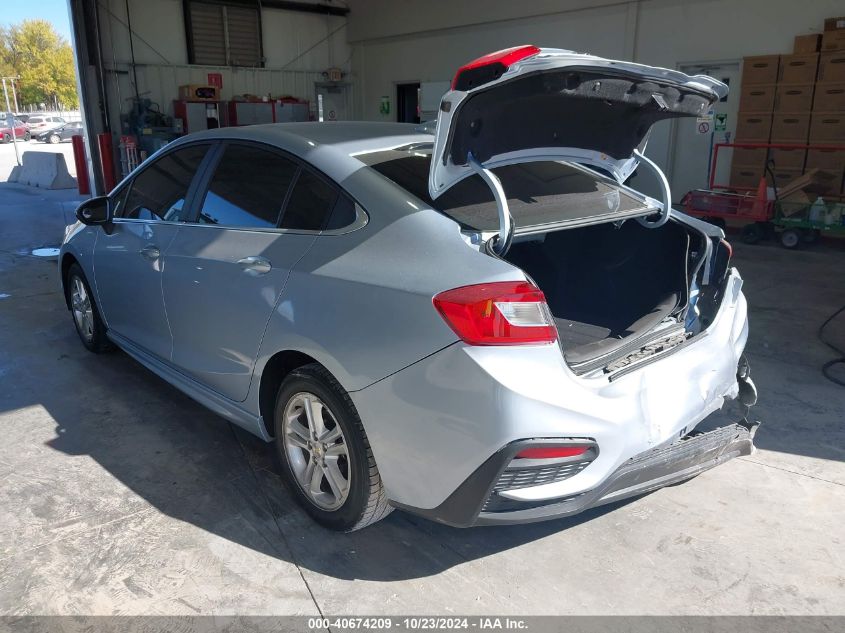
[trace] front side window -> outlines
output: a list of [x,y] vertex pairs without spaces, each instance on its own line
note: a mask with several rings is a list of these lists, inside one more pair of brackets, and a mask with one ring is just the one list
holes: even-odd
[[251,146],[233,144],[226,147],[209,185],[198,219],[198,223],[243,228],[261,228],[276,227],[288,189],[296,174],[298,167],[294,162],[275,152]]
[[127,198],[121,209],[116,210],[117,217],[146,220],[185,221],[187,210],[184,208],[188,190],[194,176],[208,149],[207,144],[183,148],[166,154],[141,172],[133,181]]

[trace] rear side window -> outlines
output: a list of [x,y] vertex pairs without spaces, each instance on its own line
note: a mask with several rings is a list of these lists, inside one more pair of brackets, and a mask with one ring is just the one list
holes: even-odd
[[338,192],[333,186],[309,171],[303,170],[298,178],[285,209],[281,224],[282,228],[305,230],[323,230],[338,198]]
[[216,169],[203,202],[198,223],[248,228],[276,227],[287,192],[298,168],[294,162],[274,152],[246,145],[227,145]]
[[209,146],[200,145],[177,150],[162,157],[145,169],[134,179],[128,196],[122,208],[118,210],[119,217],[132,219],[178,221],[184,221],[186,211],[184,207],[188,189],[195,174]]

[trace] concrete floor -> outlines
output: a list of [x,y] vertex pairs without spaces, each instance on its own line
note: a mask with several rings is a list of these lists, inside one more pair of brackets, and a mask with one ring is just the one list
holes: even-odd
[[[28,256],[30,248],[57,242],[70,213],[67,193],[40,192],[0,183],[0,523],[0,614],[371,614],[844,614],[845,606],[845,390],[822,379],[818,366],[832,355],[816,339],[817,324],[845,301],[845,251],[828,247],[791,253],[773,245],[737,248],[735,260],[745,277],[752,321],[749,356],[762,399],[754,413],[762,420],[756,455],[732,461],[685,484],[574,518],[518,527],[456,530],[397,512],[379,525],[352,535],[331,534],[308,521],[271,471],[264,445],[211,414],[122,354],[94,356],[81,347],[57,289],[55,263]],[[839,339],[845,344],[844,318],[837,325]]]

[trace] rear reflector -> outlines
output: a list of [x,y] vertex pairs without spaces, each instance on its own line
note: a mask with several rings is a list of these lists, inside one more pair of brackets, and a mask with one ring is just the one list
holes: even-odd
[[453,78],[452,89],[465,91],[496,79],[504,73],[512,64],[540,53],[541,49],[532,45],[524,45],[501,50],[485,55],[470,62],[459,69]]
[[434,305],[445,321],[463,341],[473,345],[513,345],[554,343],[557,338],[557,331],[543,294],[538,288],[527,282],[496,282],[462,287],[440,293],[433,298]]
[[581,455],[587,452],[591,448],[588,446],[560,446],[558,447],[537,447],[525,449],[516,454],[514,459],[548,459],[570,457]]

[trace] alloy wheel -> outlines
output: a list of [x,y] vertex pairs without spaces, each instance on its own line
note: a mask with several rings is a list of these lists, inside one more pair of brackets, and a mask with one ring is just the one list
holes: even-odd
[[342,429],[327,404],[311,392],[298,392],[290,398],[284,410],[284,444],[287,461],[299,487],[310,501],[319,508],[330,511],[340,509],[349,495],[351,472],[348,448]]
[[71,304],[75,323],[78,330],[85,340],[89,342],[93,340],[94,332],[94,322],[93,309],[90,298],[82,281],[79,277],[74,277],[72,281],[71,294]]

